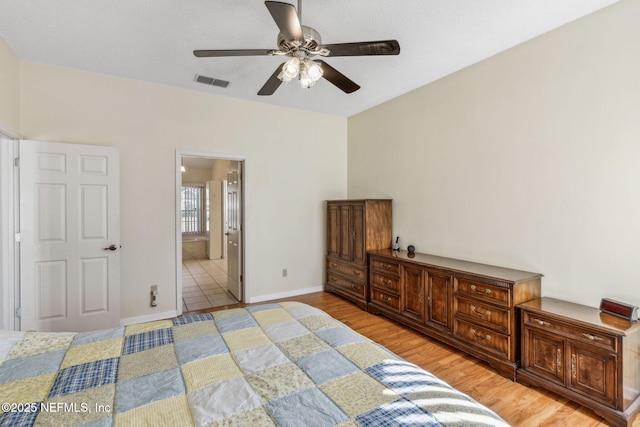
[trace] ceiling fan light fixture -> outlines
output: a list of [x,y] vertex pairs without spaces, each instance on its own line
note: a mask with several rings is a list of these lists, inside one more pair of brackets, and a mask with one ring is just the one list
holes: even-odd
[[293,79],[298,78],[302,87],[305,88],[311,88],[323,75],[323,71],[320,64],[308,58],[299,58],[298,56],[294,56],[284,63],[278,76],[278,79],[285,83],[289,83]]
[[312,60],[308,59],[304,60],[305,67],[310,78],[315,82],[319,80],[323,76],[323,72],[322,68],[320,64]]
[[300,83],[303,89],[304,88],[308,88],[312,87],[315,83],[309,76],[306,69],[304,68],[303,68],[300,73]]
[[296,57],[292,57],[287,61],[283,64],[282,68],[281,75],[278,76],[283,82],[288,83],[293,79],[297,77],[300,71],[300,59]]
[[305,58],[302,62],[300,73],[300,83],[303,88],[309,88],[313,86],[322,77],[323,73],[321,66],[315,62],[307,58]]

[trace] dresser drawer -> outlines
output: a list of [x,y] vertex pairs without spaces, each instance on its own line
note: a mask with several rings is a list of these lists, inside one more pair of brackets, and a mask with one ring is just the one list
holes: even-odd
[[570,338],[576,339],[583,342],[592,344],[613,351],[617,351],[617,340],[615,336],[609,335],[582,325],[574,325],[558,321],[550,317],[535,313],[523,311],[523,321],[526,326],[532,326]]
[[385,259],[380,259],[372,257],[371,260],[371,269],[376,270],[386,273],[387,275],[391,275],[399,277],[400,264],[396,262],[391,262]]
[[327,263],[326,267],[328,272],[337,272],[349,278],[350,280],[364,282],[366,281],[367,273],[367,267],[365,266],[357,265],[335,261],[336,260],[327,259]]
[[399,278],[393,278],[374,272],[371,277],[370,285],[374,287],[380,288],[382,290],[390,291],[397,294],[399,291]]
[[333,286],[365,298],[366,296],[366,287],[364,283],[358,283],[352,282],[340,276],[327,272],[327,283]]
[[511,290],[509,287],[505,288],[501,287],[473,281],[467,279],[457,278],[457,293],[464,296],[470,296],[477,299],[506,307],[510,307],[511,297]]
[[510,311],[506,309],[487,304],[481,299],[464,298],[459,296],[455,297],[456,316],[484,326],[489,327],[497,331],[507,335],[511,334]]
[[510,343],[511,337],[494,331],[490,329],[474,323],[468,322],[458,319],[454,319],[454,335],[461,340],[474,344],[508,359],[510,358]]
[[375,289],[371,288],[371,303],[377,303],[388,307],[392,309],[397,312],[399,311],[399,301],[400,301],[399,297],[379,290],[380,289]]

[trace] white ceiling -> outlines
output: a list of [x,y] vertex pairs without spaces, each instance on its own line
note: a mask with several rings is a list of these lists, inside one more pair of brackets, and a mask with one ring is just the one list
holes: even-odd
[[[11,0],[0,0],[0,35],[20,59],[184,88],[294,108],[348,117],[440,78],[615,2],[614,0],[304,0],[302,6],[302,23],[320,32],[323,43],[334,43],[396,39],[402,48],[399,56],[350,57],[326,58],[327,62],[360,85],[361,89],[349,96],[323,79],[311,89],[303,89],[297,84],[282,85],[273,96],[259,97],[256,93],[284,59],[277,57],[195,58],[191,52],[196,49],[275,49],[278,29],[261,0]],[[196,73],[230,81],[228,88],[213,87],[194,82]]]

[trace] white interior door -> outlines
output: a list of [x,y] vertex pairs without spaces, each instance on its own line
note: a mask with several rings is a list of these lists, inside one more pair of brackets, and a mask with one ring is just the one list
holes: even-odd
[[223,237],[224,231],[223,216],[223,205],[222,200],[223,196],[222,189],[222,181],[212,180],[208,182],[209,192],[208,197],[210,209],[209,222],[209,228],[210,232],[208,242],[208,251],[209,259],[223,259],[223,243],[226,243]]
[[227,242],[227,287],[237,300],[242,301],[242,250],[241,246],[242,238],[241,234],[242,226],[241,221],[242,217],[241,206],[241,174],[239,168],[240,162],[231,162],[238,166],[229,170],[227,177],[227,201],[226,205],[227,211],[227,228],[226,232]]
[[120,315],[120,238],[119,149],[112,147],[30,141],[20,141],[20,148],[20,258],[21,330],[56,331],[81,331],[119,326]]

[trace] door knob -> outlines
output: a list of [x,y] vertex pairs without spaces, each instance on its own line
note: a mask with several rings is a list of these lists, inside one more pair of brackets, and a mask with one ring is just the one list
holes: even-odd
[[102,249],[104,250],[107,250],[114,251],[118,249],[119,248],[115,245],[113,244],[108,247]]

